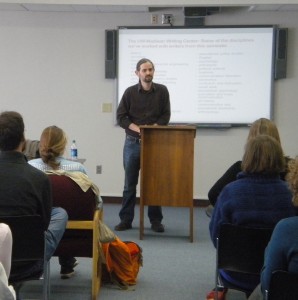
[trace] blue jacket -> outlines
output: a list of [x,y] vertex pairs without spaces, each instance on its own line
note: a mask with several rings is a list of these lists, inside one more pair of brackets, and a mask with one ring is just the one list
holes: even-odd
[[[210,233],[214,246],[216,246],[216,241],[221,223],[229,223],[243,225],[254,227],[266,227],[273,228],[282,219],[295,215],[295,209],[292,203],[292,194],[288,187],[287,183],[281,180],[278,175],[274,176],[261,174],[249,174],[241,172],[237,175],[237,180],[227,185],[222,191],[219,196],[214,209],[209,227]],[[222,275],[229,281],[244,288],[253,289],[259,282],[259,278],[249,280],[244,276],[233,273],[221,272]]]

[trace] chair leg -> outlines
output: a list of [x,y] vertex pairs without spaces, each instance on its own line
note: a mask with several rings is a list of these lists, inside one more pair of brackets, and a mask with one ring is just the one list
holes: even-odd
[[16,300],[20,300],[20,286],[19,288],[18,284],[17,284],[13,286],[16,294]]
[[47,290],[47,294],[48,300],[50,300],[51,289],[50,276],[50,260],[48,263],[48,273],[47,286],[48,286]]
[[46,300],[50,300],[50,261],[45,261],[44,265],[43,284],[43,299]]
[[99,220],[102,220],[102,211],[97,211],[95,218],[94,216],[93,229],[93,239],[92,260],[92,300],[96,300],[99,293],[101,282],[101,259],[100,255],[101,247],[99,233]]
[[98,249],[93,253],[92,264],[92,300],[96,300],[98,295],[101,283],[101,265],[99,253],[99,249]]
[[12,284],[16,294],[16,300],[21,300],[20,291],[23,285],[23,284],[21,281],[20,283],[16,283]]
[[217,273],[215,289],[215,300],[218,300],[219,296],[218,298],[218,293],[223,290],[224,292],[225,288],[224,285],[221,279],[219,272],[219,271],[218,269]]

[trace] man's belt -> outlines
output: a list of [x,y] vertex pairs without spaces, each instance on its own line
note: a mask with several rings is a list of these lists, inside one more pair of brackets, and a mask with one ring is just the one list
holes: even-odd
[[134,137],[129,135],[126,135],[126,137],[127,139],[135,142],[136,143],[141,143],[141,138]]

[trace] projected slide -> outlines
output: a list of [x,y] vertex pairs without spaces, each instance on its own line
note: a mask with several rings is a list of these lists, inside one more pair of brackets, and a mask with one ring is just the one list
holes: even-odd
[[144,57],[151,59],[155,64],[155,72],[154,81],[165,84],[169,89],[171,104],[171,123],[196,124],[249,124],[259,117],[271,118],[273,71],[273,61],[274,27],[252,27],[228,28],[224,27],[214,28],[152,28],[118,28],[118,65],[117,70],[118,104],[125,89],[129,86],[137,83],[138,79],[134,72],[137,61]]

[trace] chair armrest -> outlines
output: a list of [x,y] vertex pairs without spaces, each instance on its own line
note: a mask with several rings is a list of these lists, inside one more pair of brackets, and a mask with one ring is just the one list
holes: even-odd
[[69,229],[78,229],[87,230],[85,229],[92,230],[93,228],[93,221],[68,221],[67,224],[66,228]]
[[77,221],[73,220],[68,220],[66,228],[69,229],[78,229],[87,230],[85,229],[91,230],[97,228],[98,228],[99,220],[102,220],[102,216],[103,212],[102,210],[97,210],[94,212],[94,216],[92,221],[86,220]]

